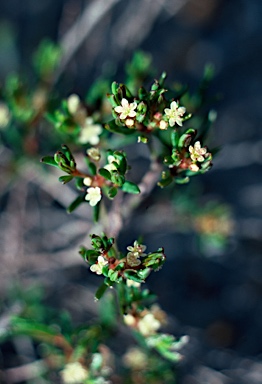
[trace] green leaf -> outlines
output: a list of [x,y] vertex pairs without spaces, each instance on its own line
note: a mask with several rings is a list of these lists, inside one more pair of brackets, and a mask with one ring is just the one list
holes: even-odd
[[97,290],[95,294],[95,298],[98,300],[101,299],[104,294],[108,288],[108,285],[107,285],[103,282]]
[[136,282],[143,283],[144,281],[144,279],[143,278],[138,276],[137,272],[131,270],[127,270],[123,272],[125,273],[124,274],[125,278],[132,280]]
[[170,176],[168,177],[164,179],[163,179],[157,183],[158,186],[162,188],[164,188],[171,184],[173,180],[173,178],[174,177]]
[[85,201],[85,195],[81,195],[79,196],[71,203],[67,209],[67,212],[70,213],[74,211],[79,205]]
[[136,131],[134,129],[130,129],[122,125],[117,125],[114,118],[114,120],[111,120],[109,123],[105,124],[105,129],[106,129],[111,132],[115,133],[119,133],[121,134],[128,135],[132,134]]
[[79,190],[83,190],[84,185],[83,184],[83,178],[79,177],[75,177],[75,184],[77,189]]
[[125,182],[121,188],[124,192],[135,194],[139,194],[140,193],[140,189],[139,188],[136,184],[129,181],[125,181]]
[[119,186],[120,188],[124,185],[125,181],[125,177],[121,175],[116,172],[113,172],[111,177],[111,181],[115,184]]
[[111,86],[112,93],[115,95],[119,94],[118,93],[119,85],[118,83],[114,81]]
[[59,181],[63,183],[64,184],[68,183],[69,182],[75,177],[71,176],[68,176],[67,175],[59,177]]
[[179,139],[177,130],[175,129],[176,130],[172,131],[171,136],[171,140],[172,146],[176,148],[178,144]]
[[85,161],[90,173],[91,173],[92,176],[95,176],[97,171],[96,166],[93,162],[91,162],[89,158],[86,155],[85,160]]
[[98,172],[100,175],[106,179],[111,181],[111,174],[108,170],[104,168],[100,168]]
[[177,178],[179,177],[175,178],[175,182],[178,184],[184,184],[188,183],[190,179],[188,178],[190,177],[186,177],[182,178],[184,177],[179,178],[181,177]]
[[58,164],[55,160],[54,157],[50,156],[46,156],[42,158],[41,161],[43,163],[49,165],[54,166],[58,168],[60,168]]
[[99,218],[100,210],[100,205],[99,203],[97,204],[93,207],[93,219],[95,223],[98,222]]
[[115,187],[113,187],[109,189],[108,192],[108,197],[111,199],[113,199],[116,195],[118,191],[119,190]]
[[180,138],[178,142],[178,147],[181,148],[188,146],[196,134],[196,131],[193,129],[188,129]]

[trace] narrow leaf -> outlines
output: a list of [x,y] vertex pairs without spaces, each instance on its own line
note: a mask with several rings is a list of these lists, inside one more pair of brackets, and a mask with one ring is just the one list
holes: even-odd
[[55,167],[59,168],[59,166],[55,160],[54,157],[50,156],[46,156],[42,158],[41,161],[43,163],[48,165],[55,166]]
[[70,213],[74,211],[81,203],[85,201],[85,195],[81,195],[79,196],[71,203],[67,209],[67,212]]
[[136,184],[129,181],[125,181],[125,182],[121,188],[124,192],[135,194],[139,194],[140,193],[140,189],[139,188]]
[[66,176],[68,175],[59,177],[59,181],[63,183],[64,184],[68,183],[69,182],[73,179],[73,176]]
[[110,172],[106,169],[104,168],[100,168],[99,171],[98,171],[100,175],[106,179],[111,181],[111,176]]
[[95,294],[95,298],[98,300],[101,299],[101,298],[104,294],[108,288],[108,287],[109,286],[104,283],[103,282],[97,290]]

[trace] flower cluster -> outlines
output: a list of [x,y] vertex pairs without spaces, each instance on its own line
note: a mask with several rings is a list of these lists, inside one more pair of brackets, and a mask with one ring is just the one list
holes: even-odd
[[82,383],[88,378],[89,374],[88,370],[81,364],[78,362],[71,362],[73,363],[68,363],[60,373],[62,379],[64,384],[80,384]]
[[198,172],[200,168],[198,164],[197,166],[197,163],[204,163],[206,159],[211,157],[211,156],[210,152],[209,154],[206,147],[201,147],[201,145],[199,141],[195,142],[194,146],[190,145],[189,148],[190,157],[192,161],[192,162],[189,167],[190,170],[194,172]]
[[143,283],[152,270],[156,271],[161,267],[165,260],[165,256],[161,247],[157,252],[147,254],[145,252],[146,246],[141,244],[136,240],[133,245],[127,247],[128,252],[126,256],[121,253],[116,253],[112,247],[114,242],[112,238],[109,239],[104,235],[100,237],[96,235],[91,235],[93,249],[89,250],[83,247],[82,247],[80,252],[83,257],[90,265],[90,271],[105,277],[104,282],[106,286],[111,286],[115,283],[125,281],[127,287],[131,289],[140,287],[140,283]]
[[92,145],[97,145],[100,140],[99,135],[101,135],[103,129],[101,124],[95,123],[92,117],[87,115],[86,110],[81,103],[79,96],[75,94],[73,94],[68,97],[67,102],[67,107],[70,114],[73,118],[76,123],[81,127],[80,133],[78,139],[79,143],[84,144],[88,143]]
[[139,311],[135,313],[129,313],[124,316],[124,320],[125,324],[138,331],[144,336],[147,337],[156,334],[160,327],[166,324],[166,316],[165,312],[160,309],[157,305],[153,305],[150,309],[144,309],[143,311]]
[[146,250],[146,246],[144,245],[139,244],[136,240],[134,243],[134,246],[128,246],[127,249],[129,251],[127,255],[127,262],[132,268],[141,264],[141,260],[138,258],[146,256],[146,253],[143,252]]

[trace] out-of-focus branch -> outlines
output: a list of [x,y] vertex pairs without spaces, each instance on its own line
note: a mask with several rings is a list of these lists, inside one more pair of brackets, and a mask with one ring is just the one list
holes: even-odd
[[122,195],[117,196],[114,200],[110,211],[108,215],[108,228],[106,233],[113,237],[117,237],[120,231],[123,226],[124,222],[131,217],[132,211],[138,207],[142,202],[151,192],[155,186],[160,177],[161,166],[155,161],[151,163],[151,166],[147,173],[144,176],[139,184],[140,194],[136,195],[129,195],[124,199]]
[[68,31],[62,38],[60,42],[63,51],[63,55],[61,63],[56,73],[55,78],[56,82],[60,76],[71,59],[83,43],[93,29],[97,24],[107,13],[114,5],[121,0],[95,0],[90,4],[88,4],[83,12],[76,21],[73,25]]
[[[149,0],[133,0],[128,2],[127,6],[120,19],[113,26],[111,35],[114,42],[114,47],[116,51],[121,51],[124,49],[135,49],[144,41],[151,31],[155,22],[160,16],[164,10],[169,12],[171,12],[170,5],[171,7],[170,0],[157,0],[153,1]],[[172,17],[189,1],[187,0],[172,0]]]

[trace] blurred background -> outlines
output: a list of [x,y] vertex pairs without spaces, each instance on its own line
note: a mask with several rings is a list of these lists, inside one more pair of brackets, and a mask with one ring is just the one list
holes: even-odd
[[[214,221],[212,214],[207,228],[203,227],[200,214],[196,214],[190,230],[186,222],[192,219],[185,202],[179,197],[174,202],[174,212],[169,211],[165,202],[157,203],[149,197],[144,204],[147,214],[142,209],[138,210],[123,233],[123,242],[129,243],[143,232],[145,242],[153,249],[163,245],[168,259],[162,271],[150,278],[149,286],[159,295],[160,303],[172,318],[174,332],[189,334],[191,340],[185,352],[185,358],[179,369],[179,384],[262,384],[262,180],[261,176],[262,154],[261,106],[262,102],[262,2],[258,0],[67,0],[11,0],[0,3],[0,83],[4,82],[7,75],[13,71],[23,71],[30,79],[30,64],[32,55],[44,37],[60,43],[64,51],[62,62],[56,75],[57,90],[64,96],[74,92],[83,96],[96,78],[112,74],[116,81],[122,81],[125,64],[136,50],[142,50],[151,55],[157,78],[162,71],[167,71],[169,81],[181,81],[194,89],[198,83],[206,63],[213,63],[216,74],[210,88],[210,94],[220,94],[213,107],[218,112],[211,141],[222,148],[211,171],[193,183],[199,197],[195,204],[203,207],[211,203],[209,212],[225,212],[221,221]],[[2,302],[12,284],[42,284],[51,305],[67,309],[78,319],[85,319],[85,313],[95,311],[92,296],[92,279],[78,254],[78,247],[88,232],[90,224],[83,213],[78,212],[68,218],[64,208],[72,199],[71,190],[61,193],[61,187],[51,179],[49,184],[28,168],[17,178],[13,175],[12,189],[1,166],[1,205],[0,228],[1,254],[0,282]],[[21,353],[18,349],[10,355],[9,346],[1,350],[0,367],[14,367],[16,362],[7,362],[5,357]],[[1,163],[6,162],[6,153],[0,153]],[[143,158],[142,150],[133,157]],[[220,240],[211,235],[220,232]]]

